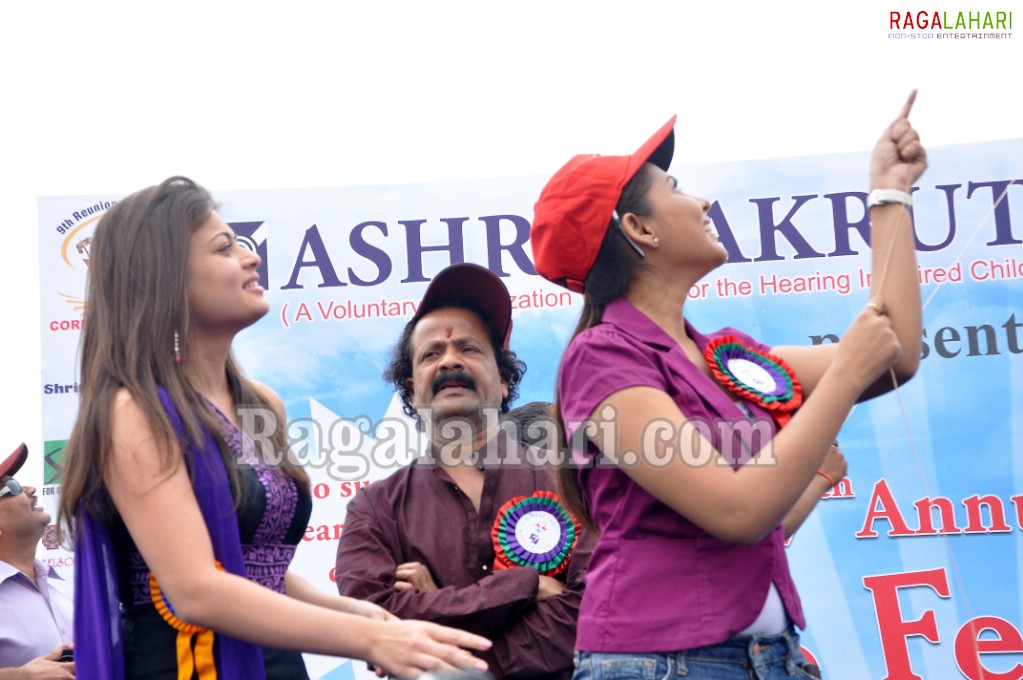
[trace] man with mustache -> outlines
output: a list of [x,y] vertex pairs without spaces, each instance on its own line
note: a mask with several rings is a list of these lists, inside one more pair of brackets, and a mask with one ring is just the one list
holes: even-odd
[[[500,426],[500,415],[507,412],[526,367],[507,346],[511,330],[511,304],[507,289],[495,273],[474,264],[455,264],[443,270],[433,279],[416,313],[398,341],[384,377],[396,387],[406,412],[425,430],[429,444],[427,454],[392,475],[359,491],[349,504],[337,555],[336,574],[339,593],[375,602],[402,618],[424,619],[468,630],[492,639],[495,645],[484,655],[495,678],[571,678],[576,619],[592,539],[569,522],[558,523],[560,509],[550,473],[537,459],[538,451],[521,443]],[[507,547],[518,536],[524,544],[537,543],[536,559],[513,557]],[[521,517],[518,534],[500,531]],[[528,506],[541,512],[528,516],[520,511]],[[547,516],[545,503],[557,504]]]

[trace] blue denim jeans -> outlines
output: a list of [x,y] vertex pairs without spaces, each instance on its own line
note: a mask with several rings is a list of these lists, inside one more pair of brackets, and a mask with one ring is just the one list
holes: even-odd
[[791,629],[775,637],[736,636],[720,644],[669,653],[612,653],[580,652],[576,654],[574,680],[616,680],[620,679],[667,680],[682,678],[689,680],[781,680],[821,678],[816,666],[808,665],[800,649],[798,635]]

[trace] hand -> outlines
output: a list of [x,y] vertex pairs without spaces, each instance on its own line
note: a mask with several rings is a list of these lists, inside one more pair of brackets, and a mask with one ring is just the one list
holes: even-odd
[[398,621],[398,617],[392,614],[382,607],[371,602],[344,596],[340,596],[341,603],[339,609],[347,613],[376,620],[387,621]]
[[59,662],[55,660],[61,655],[63,649],[71,646],[66,644],[60,644],[54,650],[47,654],[31,661],[20,668],[23,674],[18,677],[23,677],[29,680],[72,680],[75,676],[75,662]]
[[847,475],[847,461],[836,443],[831,446],[820,468],[830,479],[830,480],[836,484]]
[[564,592],[567,588],[566,584],[554,578],[540,574],[537,594],[534,601],[541,602],[551,597],[554,597]]
[[468,669],[482,672],[488,668],[486,662],[474,656],[467,650],[484,651],[490,648],[492,643],[485,638],[463,631],[424,621],[401,620],[387,623],[384,632],[370,643],[370,662],[377,669],[401,678],[414,678],[426,671]]
[[876,144],[870,164],[870,185],[872,189],[898,189],[908,192],[914,183],[922,174],[927,166],[926,152],[919,140],[919,136],[909,121],[908,117],[916,96],[915,88],[910,94],[902,110],[894,121],[889,125]]
[[862,390],[866,389],[896,361],[901,351],[901,346],[888,318],[884,312],[883,302],[878,299],[872,299],[844,333],[839,343],[839,349],[833,365],[836,369],[841,370]]
[[394,589],[403,592],[415,589],[421,592],[430,592],[439,590],[428,568],[420,562],[411,562],[401,564],[396,567]]

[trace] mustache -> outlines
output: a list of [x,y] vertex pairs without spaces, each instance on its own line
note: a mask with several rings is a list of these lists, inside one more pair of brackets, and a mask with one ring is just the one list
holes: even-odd
[[434,394],[438,392],[444,384],[453,383],[465,388],[476,391],[476,382],[472,375],[464,371],[449,371],[451,372],[438,373],[432,382],[431,387]]

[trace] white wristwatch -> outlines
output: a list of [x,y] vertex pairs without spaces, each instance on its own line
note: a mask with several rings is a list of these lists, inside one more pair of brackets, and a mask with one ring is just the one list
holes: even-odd
[[891,203],[899,203],[912,208],[913,201],[911,193],[896,189],[872,189],[867,196],[867,205],[868,209],[873,207]]

